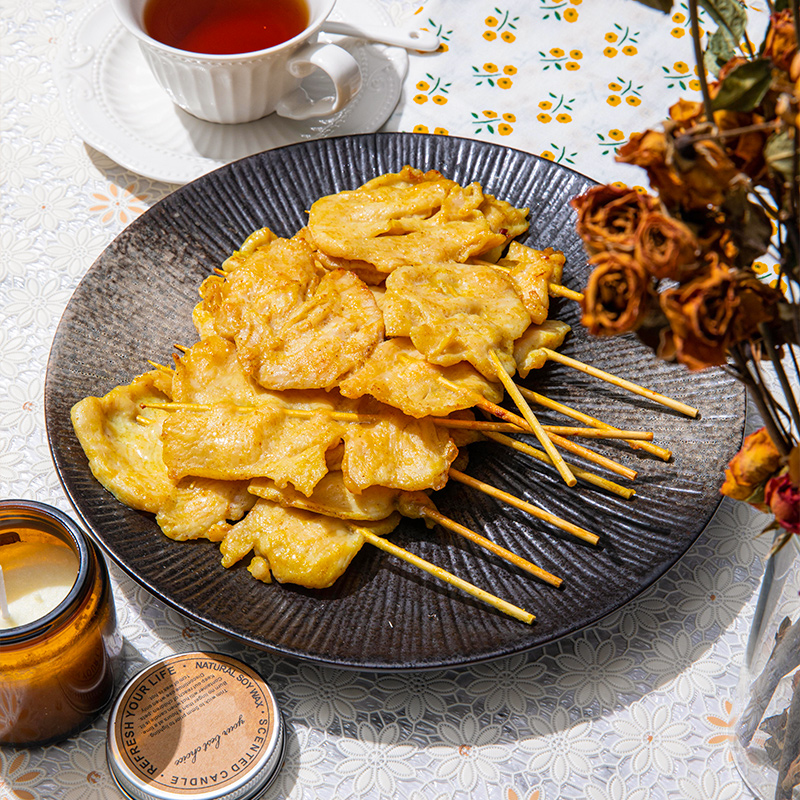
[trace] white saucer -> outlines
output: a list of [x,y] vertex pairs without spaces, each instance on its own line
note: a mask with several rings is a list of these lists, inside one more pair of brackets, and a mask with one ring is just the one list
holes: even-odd
[[[389,118],[398,100],[408,65],[406,50],[323,33],[319,38],[338,43],[354,55],[362,71],[362,87],[356,98],[342,111],[330,118],[295,121],[273,115],[257,121],[238,125],[222,125],[199,120],[176,107],[153,78],[134,38],[121,27],[107,0],[101,0],[85,10],[73,23],[55,65],[54,75],[69,122],[85,142],[128,169],[149,178],[182,185],[222,165],[257,152],[292,143],[339,135],[374,132]],[[384,9],[371,0],[339,0],[330,19],[342,21],[355,18],[363,25],[391,25],[391,20]],[[302,85],[311,97],[325,94],[324,79],[311,76]]]

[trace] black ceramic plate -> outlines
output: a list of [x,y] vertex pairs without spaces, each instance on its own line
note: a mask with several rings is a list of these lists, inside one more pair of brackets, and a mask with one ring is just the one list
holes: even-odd
[[[700,408],[702,417],[693,420],[564,367],[551,365],[528,378],[527,385],[620,427],[654,430],[657,442],[675,453],[668,464],[617,443],[596,448],[639,471],[635,498],[629,501],[582,484],[569,490],[553,472],[503,447],[488,443],[471,446],[468,472],[600,534],[602,547],[592,547],[455,482],[434,496],[439,510],[565,579],[560,591],[541,583],[456,536],[406,520],[392,537],[398,544],[538,616],[534,625],[522,624],[366,544],[343,577],[328,591],[256,582],[243,567],[223,570],[217,545],[206,542],[178,543],[163,537],[151,516],[122,506],[94,480],[70,424],[69,408],[85,395],[101,395],[147,369],[146,359],[170,363],[173,343],[196,341],[190,317],[201,281],[254,230],[266,225],[280,235],[291,236],[306,223],[306,211],[319,196],[354,187],[377,175],[410,165],[437,170],[460,182],[480,181],[485,191],[531,210],[527,244],[560,248],[567,255],[566,285],[581,290],[588,270],[568,200],[592,184],[586,177],[533,155],[482,142],[447,137],[384,133],[303,143],[255,155],[204,176],[166,197],[122,232],[88,271],[69,303],[56,333],[47,370],[46,413],[49,441],[60,478],[80,518],[105,549],[139,583],[198,622],[257,647],[340,667],[399,670],[461,665],[531,649],[589,625],[633,598],[673,565],[699,535],[717,507],[723,467],[741,443],[745,397],[737,384],[717,369],[696,374],[656,360],[636,339],[590,340],[581,327],[575,302],[558,301],[557,315],[574,326],[563,352]],[[543,413],[542,421],[569,423]]]

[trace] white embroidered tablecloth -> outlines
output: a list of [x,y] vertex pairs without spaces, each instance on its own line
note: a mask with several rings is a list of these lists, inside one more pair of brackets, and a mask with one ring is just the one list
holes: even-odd
[[[295,662],[240,646],[181,617],[110,565],[128,674],[169,653],[203,647],[234,654],[262,673],[276,693],[288,726],[287,760],[267,798],[356,798],[569,800],[731,800],[749,796],[730,759],[731,703],[768,543],[756,536],[766,521],[743,506],[724,501],[710,526],[683,560],[645,594],[598,625],[532,653],[465,669],[397,675],[339,671]],[[382,0],[392,18],[436,31],[444,44],[436,55],[412,54],[400,102],[383,129],[457,135],[496,142],[551,158],[601,181],[643,182],[642,172],[615,164],[612,152],[634,132],[656,125],[678,97],[698,98],[684,2],[666,16],[628,0],[437,0],[425,3]],[[49,457],[43,413],[43,378],[53,332],[74,287],[104,247],[133,219],[176,187],[133,174],[84,144],[66,120],[51,68],[83,0],[5,0],[0,11],[2,224],[0,252],[0,496],[36,499],[71,512]],[[20,800],[112,800],[119,797],[105,763],[105,716],[72,740],[37,750],[0,749],[0,798]],[[763,2],[749,7],[752,27],[765,24]]]

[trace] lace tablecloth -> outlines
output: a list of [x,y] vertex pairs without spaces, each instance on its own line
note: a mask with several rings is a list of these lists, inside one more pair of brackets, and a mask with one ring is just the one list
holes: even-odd
[[[727,501],[687,556],[642,596],[597,625],[536,652],[465,669],[419,674],[376,674],[341,671],[290,661],[240,646],[181,617],[111,566],[127,674],[166,654],[202,647],[234,654],[261,672],[277,694],[288,728],[287,760],[267,798],[354,798],[570,800],[732,800],[748,795],[730,759],[731,703],[768,543],[756,537],[765,519]],[[436,0],[426,3],[384,0],[391,18],[436,31],[444,44],[436,55],[412,54],[399,105],[383,128],[475,137],[543,155],[602,181],[643,182],[642,173],[615,165],[613,152],[632,132],[655,126],[678,97],[699,98],[692,64],[686,3],[676,3],[672,15],[663,15],[628,0]],[[43,413],[44,373],[53,332],[73,289],[100,252],[123,227],[176,186],[137,176],[85,145],[67,121],[51,69],[83,4],[80,0],[5,0],[0,21],[2,136],[0,142],[3,224],[0,234],[0,496],[34,499],[71,511],[49,457]],[[0,797],[30,800],[108,800],[119,797],[105,763],[105,717],[75,738],[50,747],[30,750],[0,749]],[[752,25],[765,23],[763,3],[752,3]]]

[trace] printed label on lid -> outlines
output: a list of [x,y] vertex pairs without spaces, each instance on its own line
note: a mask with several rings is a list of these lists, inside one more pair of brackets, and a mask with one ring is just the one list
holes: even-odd
[[116,736],[121,757],[126,767],[143,783],[167,789],[173,794],[192,794],[201,789],[219,789],[238,781],[253,768],[259,766],[271,748],[276,721],[272,699],[264,680],[240,663],[222,655],[193,653],[186,656],[176,656],[156,665],[128,687],[118,709],[116,724]]

